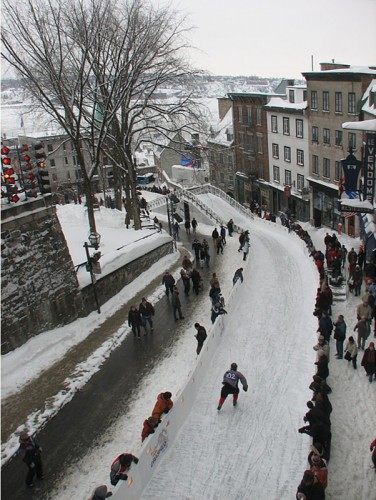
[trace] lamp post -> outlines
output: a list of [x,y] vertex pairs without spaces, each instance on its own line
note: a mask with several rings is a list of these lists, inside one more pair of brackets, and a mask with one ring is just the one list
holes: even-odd
[[86,241],[83,246],[84,246],[86,253],[87,261],[86,270],[90,273],[91,281],[93,287],[93,291],[97,308],[98,315],[101,311],[97,293],[96,286],[96,279],[93,270],[93,263],[97,263],[100,257],[100,252],[95,253],[94,256],[90,256],[89,248],[93,248],[98,251],[98,249],[101,237],[98,232],[91,232],[88,238],[90,243],[89,245]]

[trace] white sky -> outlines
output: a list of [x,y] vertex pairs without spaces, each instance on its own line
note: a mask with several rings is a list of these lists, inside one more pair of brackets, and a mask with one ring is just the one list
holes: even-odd
[[[230,310],[224,337],[208,370],[195,406],[174,444],[161,463],[142,498],[181,500],[186,497],[192,500],[227,498],[292,499],[306,467],[310,438],[296,431],[304,423],[305,403],[311,396],[308,386],[314,371],[317,320],[312,314],[317,284],[317,272],[301,240],[281,227],[257,218],[252,222],[221,200],[211,195],[201,195],[201,199],[212,208],[251,231],[251,248],[245,275],[243,299]],[[330,398],[333,405],[332,422],[332,455],[329,467],[328,499],[351,498],[372,498],[374,473],[370,466],[369,444],[374,439],[376,398],[375,383],[370,384],[360,364],[362,353],[358,357],[359,370],[355,371],[343,360],[334,359],[335,347],[332,339],[329,384],[334,388]],[[87,499],[95,484],[108,483],[109,467],[113,459],[124,450],[119,448],[119,436],[136,455],[140,452],[140,435],[143,421],[149,413],[156,394],[168,387],[174,396],[184,384],[196,361],[194,331],[189,321],[180,326],[186,329],[164,362],[157,365],[145,379],[127,414],[120,417],[98,445],[87,451],[87,458],[78,468],[76,463],[65,473],[64,484],[58,484],[51,496],[57,500],[64,500],[68,498]],[[2,357],[3,394],[11,392],[12,385],[22,386],[25,382],[25,371],[31,377],[64,354],[72,343],[83,339],[97,324],[98,316],[96,311],[85,320],[35,337],[22,348]],[[63,400],[69,401],[76,390],[82,387],[129,332],[126,321],[118,332],[72,374],[64,394],[58,394],[47,412],[57,411]],[[227,400],[219,416],[216,410],[223,373],[231,361],[237,361],[248,380],[250,388],[246,394],[242,392],[236,410]],[[229,294],[234,270],[242,264],[242,255],[236,251],[238,245],[237,238],[229,238],[224,254],[225,264],[218,275],[225,298]],[[59,209],[59,216],[68,241],[74,242],[73,232],[86,230],[87,222],[79,208],[74,219],[71,206]],[[348,301],[333,307],[333,316],[344,314],[350,336],[355,323],[355,310],[360,298],[350,295]],[[137,280],[103,307],[104,316],[108,316],[140,289]],[[208,297],[203,297],[195,312],[195,320],[209,327],[210,302]],[[322,249],[326,229],[316,229],[306,225],[316,246]],[[17,435],[2,446],[2,457],[10,456],[17,446]],[[30,415],[27,428],[35,432],[43,420],[43,415]],[[349,248],[358,248],[360,242],[343,235],[338,239]],[[148,274],[154,276],[171,263],[158,263]],[[164,295],[163,287],[158,287],[150,298],[154,303]],[[113,229],[117,224],[109,220],[116,218],[116,211],[107,211],[108,223]],[[211,234],[212,227],[206,226],[197,218],[204,234]],[[119,228],[119,240],[112,231],[111,239],[123,241],[124,228]],[[107,216],[105,209],[101,215],[103,224]],[[72,330],[81,332],[80,337],[72,335]],[[244,449],[245,436],[250,446]],[[23,356],[23,364],[18,363],[19,356]],[[351,451],[351,461],[346,458]]]
[[[301,71],[311,71],[311,54],[314,59],[314,70],[319,70],[319,63],[333,59],[353,65],[368,66],[376,63],[376,37],[375,32],[376,4],[375,0],[319,0],[312,2],[305,0],[292,0],[288,2],[282,2],[278,0],[259,1],[241,0],[228,1],[220,0],[172,0],[170,5],[189,15],[190,24],[197,28],[190,35],[191,42],[199,51],[192,53],[192,63],[198,67],[214,74],[229,75],[248,75],[301,78]],[[166,3],[158,0],[151,0],[154,5]]]

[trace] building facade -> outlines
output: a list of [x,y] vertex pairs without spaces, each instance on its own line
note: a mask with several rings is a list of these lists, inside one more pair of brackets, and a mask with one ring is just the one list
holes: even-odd
[[281,212],[288,211],[300,220],[305,221],[309,220],[309,185],[307,180],[309,172],[308,123],[306,115],[306,86],[288,86],[286,90],[286,98],[274,97],[265,106],[267,118],[269,161],[269,175],[270,181],[266,183],[264,189],[269,189],[270,193],[269,197],[270,203],[267,209],[277,215]]
[[310,174],[308,180],[312,190],[311,213],[310,218],[312,223],[318,227],[322,225],[337,229],[338,224],[342,223],[347,234],[354,236],[359,234],[359,223],[357,216],[342,217],[338,203],[338,187],[342,177],[341,161],[348,156],[350,149],[358,160],[362,160],[362,133],[352,130],[346,131],[342,129],[342,123],[347,122],[356,122],[363,119],[363,112],[361,106],[361,99],[376,73],[376,68],[357,68],[332,62],[321,64],[321,71],[303,73],[307,83],[307,93],[308,103],[307,114],[309,122],[309,142]]

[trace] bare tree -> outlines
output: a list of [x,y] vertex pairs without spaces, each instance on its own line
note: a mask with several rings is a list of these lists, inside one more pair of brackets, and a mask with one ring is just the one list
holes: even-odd
[[[116,206],[121,210],[122,182],[125,178],[127,209],[132,212],[136,229],[140,228],[139,210],[137,204],[134,152],[143,141],[158,143],[162,138],[169,139],[178,132],[198,130],[201,117],[197,104],[190,93],[186,92],[166,100],[158,100],[158,93],[164,86],[181,88],[185,78],[197,74],[186,61],[185,19],[167,7],[154,9],[147,0],[127,0],[122,4],[109,0],[46,0],[28,0],[15,4],[9,0],[3,0],[3,14],[7,21],[2,28],[2,57],[17,70],[30,94],[42,109],[56,120],[72,141],[82,173],[84,191],[87,198],[90,231],[95,231],[92,185],[91,181],[102,161],[103,152],[114,164]],[[90,165],[86,161],[85,149],[89,153]]]

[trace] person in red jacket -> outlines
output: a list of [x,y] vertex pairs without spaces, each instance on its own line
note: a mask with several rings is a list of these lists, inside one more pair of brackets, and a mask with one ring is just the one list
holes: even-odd
[[374,439],[371,444],[370,446],[370,450],[372,453],[372,461],[374,465],[375,470],[376,472],[376,439]]
[[127,480],[128,478],[127,473],[130,469],[132,462],[136,464],[138,463],[139,459],[135,456],[129,453],[123,453],[116,458],[113,462],[111,466],[110,479],[112,485],[116,486],[119,480]]
[[154,433],[155,429],[158,425],[159,421],[156,417],[152,416],[149,417],[149,418],[144,421],[141,437],[143,442],[149,435]]
[[157,401],[152,412],[152,416],[158,418],[156,419],[160,420],[163,413],[167,414],[171,409],[173,406],[173,402],[171,399],[172,395],[171,392],[163,392],[158,395],[157,400]]
[[41,455],[41,449],[37,442],[25,431],[22,431],[20,435],[19,440],[20,445],[18,450],[18,454],[22,460],[28,467],[28,472],[26,478],[26,483],[27,487],[32,488],[34,485],[33,481],[35,474],[39,480],[43,479],[43,473]]

